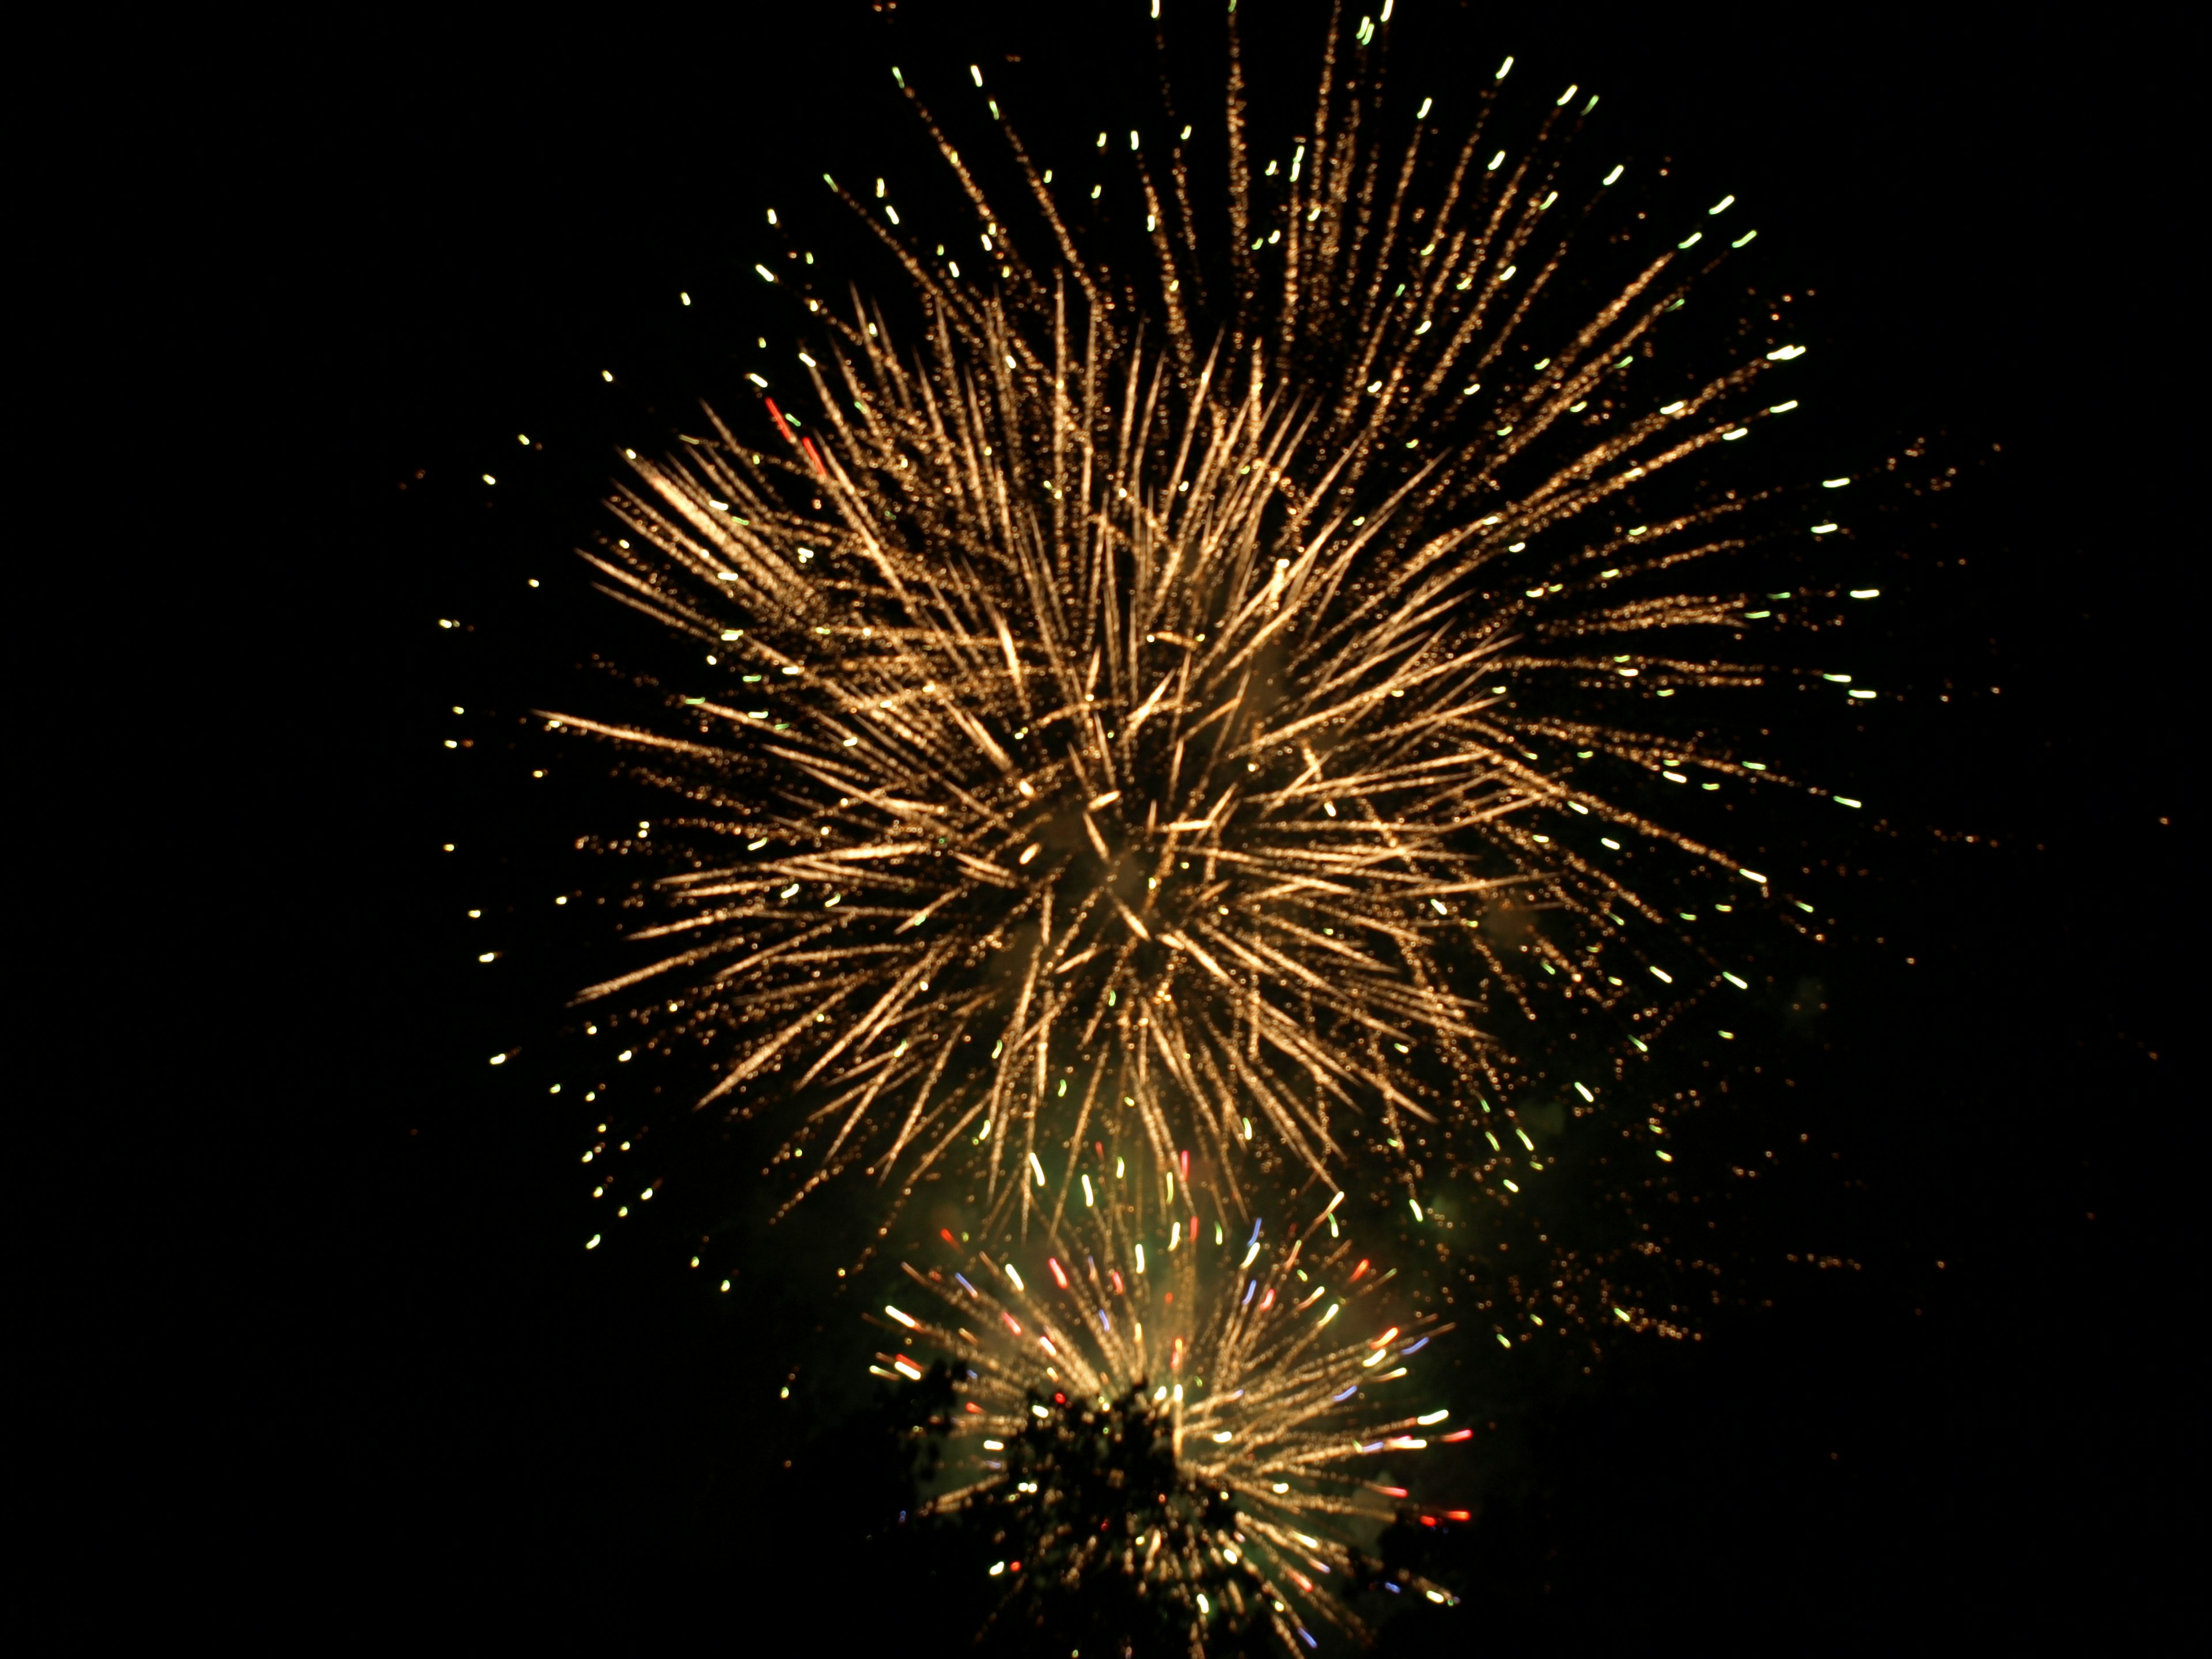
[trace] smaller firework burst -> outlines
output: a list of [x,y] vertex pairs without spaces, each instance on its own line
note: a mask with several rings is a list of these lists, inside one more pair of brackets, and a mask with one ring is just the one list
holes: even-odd
[[[1389,1280],[1334,1225],[1335,1200],[1297,1237],[1279,1249],[1259,1222],[1249,1239],[1202,1241],[1197,1219],[1147,1246],[1120,1227],[1118,1212],[1091,1212],[1088,1226],[1059,1234],[1030,1269],[979,1253],[959,1271],[905,1269],[950,1314],[934,1318],[887,1304],[884,1328],[921,1352],[879,1354],[878,1375],[920,1378],[933,1347],[952,1358],[963,1383],[947,1467],[965,1481],[934,1501],[933,1511],[980,1525],[1001,1555],[988,1570],[1010,1583],[994,1619],[1000,1628],[1024,1629],[1050,1611],[1056,1631],[1073,1618],[1110,1643],[1148,1630],[1199,1652],[1273,1633],[1293,1652],[1313,1645],[1310,1619],[1364,1634],[1347,1597],[1386,1578],[1353,1540],[1363,1522],[1386,1524],[1411,1503],[1408,1490],[1375,1479],[1377,1456],[1425,1450],[1449,1411],[1411,1409],[1407,1360],[1449,1328],[1424,1314],[1389,1325],[1368,1302]],[[1389,1586],[1449,1603],[1449,1594],[1425,1581],[1400,1577]],[[1471,1429],[1441,1431],[1437,1443],[1468,1441]]]

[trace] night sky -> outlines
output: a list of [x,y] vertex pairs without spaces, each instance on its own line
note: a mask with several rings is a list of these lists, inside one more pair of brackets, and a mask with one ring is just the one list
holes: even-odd
[[[1804,853],[1845,922],[1776,1005],[1767,1087],[1709,1127],[1706,1184],[1727,1190],[1733,1296],[1694,1345],[1620,1339],[1591,1377],[1486,1382],[1476,1522],[1437,1544],[1466,1604],[1390,1632],[1385,1650],[1458,1652],[1515,1633],[1680,1632],[1790,1649],[1924,1619],[1964,1635],[2071,1617],[2134,1572],[2136,1462],[2181,1320],[2144,1302],[2167,1235],[2147,1176],[2191,1095],[2173,1077],[2185,976],[2165,967],[2186,914],[2181,690],[2181,434],[2155,408],[2185,318],[2152,72],[2172,41],[1967,31],[1905,8],[1778,27],[1763,12],[1572,24],[1409,1],[1397,21],[1399,81],[1473,86],[1510,51],[1526,96],[1571,80],[1601,93],[1623,145],[1745,200],[1770,250],[1759,279],[1802,297],[1807,471],[1914,449],[1951,483],[1858,544],[1886,593],[1838,641],[1861,681],[1893,694],[1862,720],[1808,715],[1792,758],[1870,805]],[[323,510],[356,550],[337,627],[355,672],[333,702],[348,781],[327,847],[348,875],[345,914],[285,900],[318,964],[315,991],[279,984],[296,1176],[240,1265],[268,1311],[242,1340],[261,1358],[268,1464],[288,1511],[325,1517],[334,1545],[301,1582],[358,1584],[363,1619],[465,1611],[468,1629],[599,1627],[635,1642],[702,1618],[738,1642],[803,1619],[825,1650],[957,1650],[963,1599],[863,1535],[873,1478],[836,1449],[872,1400],[857,1301],[832,1293],[868,1204],[858,1191],[719,1241],[728,1295],[651,1216],[592,1255],[576,1161],[592,1109],[549,1097],[533,1063],[605,950],[606,912],[528,908],[555,891],[610,892],[629,872],[574,854],[574,837],[638,816],[631,793],[580,766],[533,781],[520,711],[576,688],[588,652],[634,659],[648,631],[586,590],[574,561],[621,444],[658,447],[699,394],[731,401],[755,337],[793,331],[749,279],[768,205],[805,210],[824,261],[890,284],[839,232],[818,175],[925,171],[925,142],[891,93],[890,62],[947,95],[971,61],[1021,88],[1025,129],[1104,125],[1144,82],[1136,0],[1081,34],[1045,7],[902,4],[893,22],[862,0],[706,26],[622,12],[461,39],[428,27],[362,43],[353,90],[289,105],[322,164],[316,271],[340,296],[291,372],[356,434]],[[1254,82],[1304,88],[1317,13],[1249,6]],[[1194,53],[1176,87],[1188,120],[1218,106],[1211,60]]]

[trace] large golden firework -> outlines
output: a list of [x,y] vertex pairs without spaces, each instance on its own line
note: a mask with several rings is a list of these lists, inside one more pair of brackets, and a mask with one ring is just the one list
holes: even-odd
[[[1516,116],[1490,86],[1448,143],[1428,100],[1411,118],[1327,50],[1307,130],[1266,160],[1249,143],[1232,19],[1224,204],[1192,208],[1190,133],[1103,132],[1075,179],[1040,167],[987,89],[1020,205],[1000,202],[908,87],[974,217],[951,252],[915,236],[884,185],[837,193],[881,235],[910,283],[911,349],[884,308],[811,293],[799,261],[758,271],[804,302],[811,331],[786,386],[754,374],[761,404],[635,465],[592,562],[606,591],[698,643],[701,686],[651,720],[547,719],[619,744],[682,804],[652,829],[688,866],[653,884],[644,962],[586,991],[652,1008],[654,1045],[703,1057],[715,1073],[700,1103],[737,1115],[795,1102],[805,1121],[777,1156],[812,1185],[851,1165],[903,1185],[949,1167],[976,1180],[989,1227],[1064,1213],[1094,1137],[1179,1168],[1235,1224],[1275,1173],[1338,1185],[1351,1158],[1381,1153],[1418,1202],[1424,1127],[1474,1117],[1533,1146],[1514,1099],[1513,1049],[1542,1000],[1587,1005],[1622,1052],[1676,1006],[1741,978],[1677,922],[1686,878],[1754,895],[1766,878],[1653,804],[1668,785],[1699,797],[1780,781],[1679,712],[1708,688],[1754,684],[1775,672],[1723,655],[1761,604],[1725,580],[1727,561],[1796,514],[1795,493],[1724,482],[1747,438],[1796,406],[1765,384],[1800,349],[1747,331],[1723,357],[1668,343],[1691,284],[1744,244],[1728,198],[1665,229],[1615,204],[1623,169],[1576,160],[1578,89]],[[1087,250],[1107,235],[1085,218],[1110,184],[1143,275]]]

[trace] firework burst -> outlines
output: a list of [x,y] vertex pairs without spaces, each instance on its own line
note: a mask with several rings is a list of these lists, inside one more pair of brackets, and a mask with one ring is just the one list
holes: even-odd
[[1469,1429],[1442,1429],[1449,1410],[1412,1411],[1402,1402],[1411,1358],[1451,1328],[1422,1315],[1358,1337],[1347,1328],[1382,1324],[1369,1300],[1395,1276],[1360,1256],[1327,1212],[1283,1249],[1256,1223],[1249,1238],[1207,1243],[1179,1224],[1146,1249],[1118,1204],[1091,1212],[1029,1269],[980,1253],[960,1271],[904,1269],[944,1316],[887,1305],[880,1325],[908,1348],[878,1355],[878,1375],[920,1379],[934,1350],[954,1361],[963,1408],[954,1414],[948,1467],[961,1483],[933,1504],[937,1515],[958,1515],[995,1539],[993,1577],[1012,1576],[999,1619],[1024,1627],[1050,1603],[1056,1629],[1067,1615],[1058,1598],[1075,1595],[1108,1623],[1135,1617],[1186,1634],[1200,1651],[1208,1637],[1272,1628],[1287,1647],[1311,1617],[1358,1632],[1362,1623],[1342,1598],[1371,1585],[1450,1600],[1426,1581],[1388,1577],[1352,1535],[1362,1524],[1380,1528],[1411,1505],[1407,1490],[1376,1479],[1378,1462],[1470,1438]]
[[1003,119],[1020,212],[1001,204],[907,88],[975,216],[961,255],[909,240],[888,192],[839,192],[901,262],[918,319],[902,351],[890,313],[855,299],[842,311],[763,264],[760,275],[802,300],[816,336],[742,419],[720,417],[617,490],[618,528],[586,555],[605,590],[702,647],[704,689],[631,722],[548,713],[557,728],[614,740],[684,804],[654,829],[687,862],[651,890],[661,915],[634,935],[651,957],[583,994],[651,1000],[659,1047],[704,1057],[716,1073],[700,1103],[736,1115],[797,1098],[805,1122],[779,1154],[812,1186],[849,1166],[908,1183],[948,1164],[980,1177],[988,1227],[1064,1215],[1093,1136],[1137,1149],[1249,1219],[1266,1177],[1339,1179],[1352,1153],[1382,1152],[1416,1197],[1423,1128],[1514,1106],[1513,1049],[1543,998],[1586,1004],[1617,1049],[1732,975],[1674,922],[1680,880],[1766,882],[1650,803],[1667,781],[1698,793],[1782,781],[1679,714],[1705,688],[1755,684],[1776,672],[1715,656],[1758,602],[1718,568],[1798,513],[1795,492],[1711,482],[1746,436],[1795,406],[1761,387],[1798,349],[1768,339],[1705,365],[1668,355],[1670,316],[1730,247],[1725,201],[1662,236],[1613,204],[1621,171],[1575,163],[1576,94],[1516,125],[1490,90],[1449,146],[1424,105],[1410,130],[1330,50],[1305,131],[1261,168],[1233,68],[1224,127],[1230,192],[1211,216],[1192,209],[1188,139],[1101,134],[1097,171],[1143,213],[1142,259],[1115,264]]

